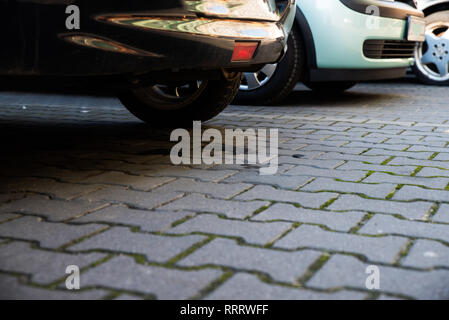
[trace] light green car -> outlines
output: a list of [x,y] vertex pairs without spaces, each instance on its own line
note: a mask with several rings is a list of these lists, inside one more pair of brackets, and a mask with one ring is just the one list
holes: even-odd
[[425,40],[425,25],[423,13],[410,5],[401,2],[381,0],[298,0],[295,24],[290,35],[285,56],[278,64],[267,65],[256,73],[245,73],[236,102],[246,104],[275,104],[280,102],[290,94],[297,82],[301,81],[313,90],[336,93],[351,88],[359,81],[398,78],[404,76],[407,70],[414,62],[414,49],[418,43]]

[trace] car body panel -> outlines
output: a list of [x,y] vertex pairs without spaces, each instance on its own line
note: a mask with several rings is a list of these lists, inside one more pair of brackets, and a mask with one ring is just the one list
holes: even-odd
[[413,62],[413,58],[399,59],[370,59],[365,57],[363,53],[363,44],[365,40],[373,39],[392,40],[405,40],[407,25],[407,20],[395,19],[369,15],[360,13],[349,8],[339,1],[331,0],[321,0],[319,1],[299,1],[297,4],[299,9],[303,12],[306,17],[312,33],[314,42],[317,68],[330,69],[379,69],[409,67]]
[[[188,0],[143,1],[139,0],[50,0],[0,0],[0,20],[3,26],[0,30],[3,43],[11,43],[7,50],[1,48],[0,75],[49,76],[91,76],[100,75],[141,74],[157,71],[186,69],[190,70],[232,68],[244,68],[259,64],[274,62],[282,55],[288,33],[294,20],[295,0],[287,1],[281,12],[276,6],[286,1],[270,0],[233,0],[229,1],[215,0],[192,1]],[[245,62],[231,62],[235,41],[248,41],[259,41],[259,47],[253,60]],[[80,30],[67,30],[66,23],[67,14],[65,12],[67,5],[77,5],[81,13]],[[220,10],[221,15],[214,14],[209,8]],[[252,3],[255,10],[248,11],[248,3]]]

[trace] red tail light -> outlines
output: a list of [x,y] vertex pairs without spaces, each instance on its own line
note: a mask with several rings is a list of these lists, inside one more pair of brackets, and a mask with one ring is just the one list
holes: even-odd
[[253,58],[257,48],[259,44],[258,42],[235,42],[234,50],[232,60],[232,62],[241,61],[248,61],[252,59]]

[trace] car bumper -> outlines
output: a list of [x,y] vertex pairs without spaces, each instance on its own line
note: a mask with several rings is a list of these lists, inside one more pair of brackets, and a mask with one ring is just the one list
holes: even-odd
[[341,1],[327,0],[322,0],[318,2],[306,1],[298,1],[298,6],[307,18],[312,31],[316,53],[316,64],[318,69],[334,70],[345,70],[346,76],[341,80],[347,80],[349,71],[354,70],[354,74],[363,75],[359,70],[372,69],[377,69],[381,70],[392,69],[398,70],[406,68],[414,62],[413,58],[370,58],[365,55],[364,50],[365,42],[371,40],[394,41],[407,41],[408,16],[412,15],[420,19],[422,13],[406,5],[392,2],[373,0],[354,0],[353,3],[378,3],[387,4],[390,8],[396,8],[395,15],[402,18],[391,18],[391,12],[380,9],[379,14],[386,16],[370,15],[356,10]]
[[[99,14],[94,10],[84,14],[91,18],[83,24],[82,32],[62,32],[57,35],[65,44],[61,57],[66,61],[77,61],[76,66],[59,65],[56,61],[41,64],[40,74],[64,73],[69,75],[108,74],[144,74],[149,72],[162,71],[230,69],[245,70],[255,66],[275,62],[282,56],[289,33],[293,24],[296,7],[295,0],[282,1],[244,0],[235,0],[231,2],[219,0],[204,0],[194,1],[184,0],[181,7],[156,10],[137,11],[129,14],[119,9],[107,14]],[[236,41],[249,41],[259,43],[253,59],[246,61],[231,61]],[[274,3],[283,3],[282,10],[275,10]],[[148,7],[152,7],[151,1]]]

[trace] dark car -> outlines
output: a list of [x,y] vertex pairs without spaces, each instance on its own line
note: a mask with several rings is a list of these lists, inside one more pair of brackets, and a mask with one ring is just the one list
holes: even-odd
[[242,72],[260,69],[265,64],[275,62],[283,56],[287,38],[295,16],[295,0],[166,0],[162,1],[120,0],[38,0],[28,1],[0,0],[0,35],[3,43],[0,49],[0,79],[3,88],[26,89],[43,88],[106,88],[117,93],[125,107],[139,118],[150,123],[167,125],[184,124],[196,120],[207,120],[218,114],[231,102],[239,87]]

